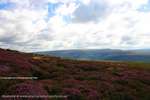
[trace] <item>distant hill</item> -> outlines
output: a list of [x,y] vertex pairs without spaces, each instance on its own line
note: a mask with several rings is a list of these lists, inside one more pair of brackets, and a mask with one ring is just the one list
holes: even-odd
[[86,50],[62,50],[54,51],[38,52],[38,54],[41,54],[55,56],[65,58],[75,59],[84,60],[105,60],[122,61],[131,61],[150,62],[150,50],[125,50],[109,49],[90,49]]

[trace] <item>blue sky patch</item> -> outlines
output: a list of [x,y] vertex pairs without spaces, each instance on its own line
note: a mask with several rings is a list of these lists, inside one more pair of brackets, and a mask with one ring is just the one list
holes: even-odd
[[14,7],[16,5],[12,3],[4,3],[0,2],[0,10],[3,9],[10,9]]
[[63,3],[48,3],[48,17],[51,17],[55,15],[55,10]]
[[149,0],[147,4],[141,6],[138,10],[139,11],[145,12],[149,12],[150,10],[150,0]]

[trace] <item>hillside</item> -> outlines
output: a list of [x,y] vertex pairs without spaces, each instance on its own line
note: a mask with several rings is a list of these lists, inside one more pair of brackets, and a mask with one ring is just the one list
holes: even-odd
[[[1,78],[6,77],[39,77],[35,80],[26,80],[16,79],[10,80],[0,79],[0,94],[1,96],[0,100],[150,100],[150,64],[144,63],[136,63],[105,61],[85,61],[73,60],[63,59],[58,57],[54,57],[35,54],[28,53],[24,53],[15,51],[0,49],[0,74]],[[4,98],[4,95],[30,95],[34,96],[43,95],[47,95],[51,96],[58,95],[56,96],[63,95],[67,97],[63,98],[58,98],[54,97],[48,98],[19,98]]]
[[136,62],[134,61],[139,62],[150,62],[150,50],[125,50],[109,49],[84,49],[86,50],[82,49],[84,50],[64,50],[52,51],[38,52],[38,54],[42,54],[46,55],[55,56],[59,57],[72,59],[87,60],[98,60],[115,61],[131,61]]

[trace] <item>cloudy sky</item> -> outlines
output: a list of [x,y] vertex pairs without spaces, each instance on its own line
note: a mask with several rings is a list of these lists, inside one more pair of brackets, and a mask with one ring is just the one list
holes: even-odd
[[93,49],[95,48],[100,49],[104,48],[119,49],[137,49],[150,48],[150,0],[0,0],[0,48],[8,48],[25,51],[59,50],[62,49]]

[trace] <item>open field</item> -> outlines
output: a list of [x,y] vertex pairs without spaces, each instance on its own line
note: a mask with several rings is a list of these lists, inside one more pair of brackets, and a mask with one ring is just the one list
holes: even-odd
[[[39,78],[34,80],[28,79],[29,80],[23,79],[0,79],[0,96],[9,95],[52,95],[50,96],[57,95],[61,95],[68,96],[65,98],[55,98],[57,97],[49,98],[41,98],[38,100],[150,100],[150,64],[146,63],[117,62],[95,61],[86,61],[72,60],[62,59],[58,57],[52,57],[33,54],[20,53],[15,51],[7,50],[0,49],[0,72],[1,78],[4,77],[35,77]],[[1,100],[13,100],[13,98],[7,98],[1,97]],[[14,100],[26,100],[22,98],[17,99]],[[35,100],[35,98],[29,98],[28,100]]]

